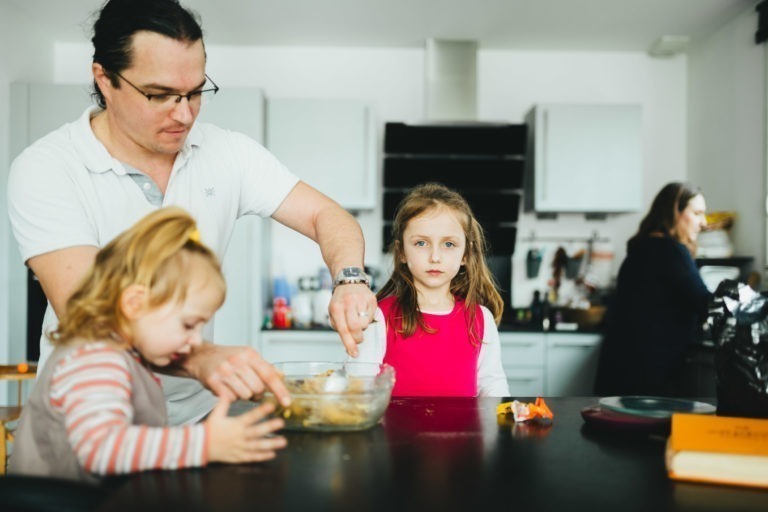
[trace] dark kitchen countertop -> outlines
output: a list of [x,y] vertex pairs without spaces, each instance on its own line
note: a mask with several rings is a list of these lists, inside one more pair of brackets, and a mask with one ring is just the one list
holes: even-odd
[[590,327],[580,327],[575,330],[559,330],[555,328],[551,328],[546,331],[541,327],[528,324],[506,323],[499,324],[499,332],[514,332],[537,333],[553,333],[557,334],[562,333],[576,333],[574,334],[584,333],[593,334],[602,332],[600,326]]
[[[499,325],[499,332],[512,332],[535,333],[541,333],[545,332],[542,328],[528,324],[507,323],[503,323]],[[309,327],[293,327],[289,329],[262,328],[262,332],[333,332],[333,328],[318,325],[314,325]],[[601,332],[600,327],[582,327],[574,331],[566,330],[549,329],[546,333],[587,333],[592,334]]]
[[262,327],[261,331],[264,332],[335,332],[330,326],[314,325],[307,327],[292,327],[288,329],[280,328],[272,328]]
[[[756,489],[677,482],[668,478],[664,464],[665,437],[587,424],[581,414],[582,409],[597,404],[599,397],[545,398],[554,415],[553,424],[515,424],[496,415],[496,407],[504,399],[425,397],[393,399],[381,424],[366,431],[342,433],[285,432],[289,445],[272,460],[262,463],[232,465],[212,464],[205,468],[170,471],[149,471],[122,477],[111,477],[102,489],[102,499],[98,510],[118,511],[183,510],[190,512],[219,510],[384,511],[440,511],[489,510],[501,503],[518,510],[586,512],[609,510],[632,512],[659,511],[767,510],[768,493]],[[234,403],[232,413],[241,412],[254,404]],[[18,490],[20,478],[8,477],[4,491],[12,484]],[[46,479],[34,483],[33,493],[45,488]]]

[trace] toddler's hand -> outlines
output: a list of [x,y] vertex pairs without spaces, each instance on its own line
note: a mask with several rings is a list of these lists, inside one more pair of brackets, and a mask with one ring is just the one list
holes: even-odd
[[257,462],[272,459],[276,456],[276,450],[286,447],[287,442],[283,436],[266,437],[284,427],[284,421],[279,418],[264,420],[274,409],[274,405],[270,403],[262,404],[239,416],[232,417],[226,416],[231,402],[225,398],[221,398],[205,422],[208,430],[208,457],[210,462],[225,462],[232,463]]

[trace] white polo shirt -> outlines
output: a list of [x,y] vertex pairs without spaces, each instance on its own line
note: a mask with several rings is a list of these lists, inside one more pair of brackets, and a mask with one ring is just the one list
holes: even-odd
[[[11,165],[8,187],[9,217],[23,260],[45,253],[69,247],[87,245],[102,247],[149,212],[161,206],[176,205],[185,208],[197,221],[202,239],[222,260],[237,219],[244,215],[271,216],[299,180],[267,150],[247,136],[205,123],[196,123],[176,158],[162,204],[152,201],[152,183],[132,177],[128,168],[110,155],[91,129],[90,120],[99,110],[92,106],[75,122],[67,124],[43,137],[24,150]],[[169,403],[169,422],[173,424],[196,420],[208,412],[214,402],[213,396],[192,379],[167,378],[163,375],[164,387]],[[42,365],[52,350],[50,342],[42,335],[39,365]],[[44,320],[43,333],[58,322],[49,303]]]

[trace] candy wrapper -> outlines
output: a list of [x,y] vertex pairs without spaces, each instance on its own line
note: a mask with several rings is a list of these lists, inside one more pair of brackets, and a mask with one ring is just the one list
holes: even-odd
[[512,414],[515,422],[524,422],[537,419],[543,421],[551,422],[553,419],[553,414],[545,402],[542,397],[537,397],[534,403],[524,403],[517,400],[502,403],[497,406],[497,415],[502,415],[506,416]]

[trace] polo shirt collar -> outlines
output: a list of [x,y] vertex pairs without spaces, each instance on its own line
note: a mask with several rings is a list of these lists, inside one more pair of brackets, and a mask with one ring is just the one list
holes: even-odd
[[[84,112],[71,126],[73,133],[72,141],[86,168],[93,173],[102,173],[113,171],[119,175],[125,175],[128,171],[120,161],[111,156],[102,142],[98,140],[94,133],[90,123],[92,117],[101,111],[100,107],[90,106]],[[193,147],[199,147],[202,137],[195,122],[177,158],[177,164],[187,159]]]

